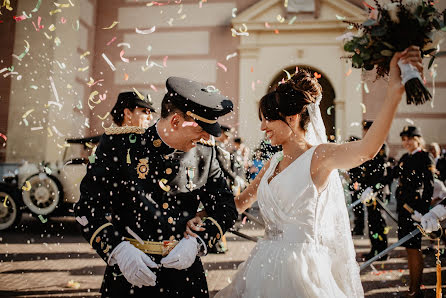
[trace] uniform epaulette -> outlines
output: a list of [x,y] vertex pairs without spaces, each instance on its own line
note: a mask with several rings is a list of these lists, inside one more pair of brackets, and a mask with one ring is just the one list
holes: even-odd
[[197,142],[206,146],[214,147],[215,145],[215,140],[213,136],[211,136],[209,140],[206,141],[202,139],[199,141]]
[[108,135],[113,135],[126,134],[130,133],[143,134],[146,130],[145,128],[136,126],[124,126],[120,127],[112,126],[113,127],[105,128],[105,134]]

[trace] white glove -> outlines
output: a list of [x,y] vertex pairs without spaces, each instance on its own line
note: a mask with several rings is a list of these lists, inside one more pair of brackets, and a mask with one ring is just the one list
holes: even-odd
[[161,260],[162,265],[167,268],[172,268],[180,270],[186,269],[190,267],[194,262],[197,255],[199,251],[199,246],[195,237],[191,237],[187,238],[183,238],[173,249],[168,255]]
[[117,263],[122,273],[128,282],[138,287],[147,286],[155,286],[156,276],[148,267],[153,268],[158,268],[158,265],[150,259],[150,257],[140,250],[135,247],[127,241],[123,241],[113,251],[109,261],[110,266]]
[[374,195],[374,193],[371,187],[367,187],[361,195],[360,199],[362,203],[364,203],[370,200],[371,200]]
[[438,205],[433,208],[426,214],[422,217],[421,224],[422,228],[428,233],[430,233],[434,231],[437,231],[440,227],[440,226],[439,222],[445,219],[446,217],[446,207],[442,205]]
[[412,219],[417,222],[421,222],[423,215],[419,212],[415,210],[414,209],[414,213],[411,216]]

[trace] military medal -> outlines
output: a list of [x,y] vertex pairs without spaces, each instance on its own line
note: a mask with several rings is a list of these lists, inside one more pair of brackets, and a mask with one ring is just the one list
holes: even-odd
[[138,178],[142,179],[146,179],[146,175],[147,175],[149,169],[148,164],[148,160],[146,159],[140,159],[138,164],[137,167]]
[[195,168],[193,167],[187,167],[186,169],[186,173],[188,181],[187,185],[186,183],[186,188],[190,191],[192,191],[196,186],[193,182]]

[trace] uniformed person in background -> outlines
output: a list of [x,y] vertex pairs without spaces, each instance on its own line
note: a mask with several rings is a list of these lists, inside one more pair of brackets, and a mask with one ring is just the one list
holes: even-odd
[[[232,102],[222,95],[198,83],[183,78],[171,77],[166,81],[167,93],[162,101],[160,120],[145,131],[139,127],[127,128],[121,132],[116,130],[106,131],[99,145],[94,162],[90,164],[81,185],[81,197],[75,207],[76,217],[82,228],[83,235],[107,264],[101,291],[103,297],[170,297],[174,296],[191,297],[209,297],[205,274],[199,255],[205,254],[234,223],[238,215],[232,195],[216,158],[216,151],[210,135],[219,136],[221,131],[217,118],[230,112],[233,107]],[[183,238],[187,221],[195,216],[200,201],[208,215],[206,221],[206,231],[197,233],[198,237]],[[113,214],[109,222],[105,215],[109,213]]]
[[[153,107],[151,102],[147,100],[141,95],[139,95],[134,92],[123,92],[118,95],[117,101],[112,109],[111,114],[114,123],[119,127],[138,127],[147,128],[150,126],[150,122],[153,118],[152,113],[156,112]],[[138,97],[141,96],[142,98]]]
[[[349,177],[350,179],[349,190],[351,194],[351,198],[352,203],[360,199],[362,193],[359,182],[362,172],[361,167],[356,167],[348,170]],[[364,236],[364,230],[365,226],[364,225],[365,213],[363,204],[362,203],[355,206],[352,210],[354,215],[353,226],[352,234],[356,236]],[[351,136],[348,141],[350,142],[360,140],[360,138],[353,136]]]
[[[371,245],[371,250],[368,254],[364,255],[365,260],[368,260],[387,248],[388,243],[385,231],[386,223],[381,213],[382,208],[380,203],[375,199],[377,198],[382,201],[384,197],[383,192],[384,184],[383,182],[386,175],[385,171],[387,155],[387,148],[385,142],[376,156],[372,159],[364,163],[360,167],[360,176],[358,180],[361,191],[361,197],[363,202],[367,207],[367,212],[368,232]],[[373,123],[373,121],[363,121],[363,134],[365,135]],[[380,260],[387,259],[387,255],[381,258]]]
[[244,173],[243,166],[239,164],[236,158],[233,154],[229,152],[229,143],[231,135],[230,132],[231,129],[227,126],[221,125],[222,132],[220,137],[216,138],[216,147],[217,159],[223,172],[227,179],[228,183],[232,190],[234,195],[239,195],[242,190],[246,187],[246,182],[244,178],[243,179]]
[[[433,193],[434,185],[434,180],[433,175],[434,169],[434,161],[431,154],[423,150],[423,141],[421,133],[417,127],[411,126],[406,126],[400,134],[403,146],[407,152],[403,155],[394,169],[395,177],[399,178],[399,185],[396,191],[396,198],[398,202],[398,238],[400,239],[407,235],[414,230],[414,221],[411,215],[416,212],[423,215],[428,213]],[[420,288],[422,280],[422,275],[424,264],[421,249],[421,234],[419,234],[403,244],[406,249],[408,256],[408,265],[410,277],[409,291],[409,295],[415,297],[422,296]]]

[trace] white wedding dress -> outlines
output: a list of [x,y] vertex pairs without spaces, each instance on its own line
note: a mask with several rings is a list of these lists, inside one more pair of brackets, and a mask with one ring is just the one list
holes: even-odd
[[281,151],[272,157],[270,165],[260,183],[257,195],[259,206],[264,219],[266,228],[264,238],[257,243],[246,262],[242,263],[231,284],[218,293],[216,297],[364,297],[359,274],[359,269],[355,256],[343,191],[337,170],[332,172],[327,187],[319,195],[311,177],[310,168],[313,154],[317,146],[313,146],[269,182],[281,157]]

